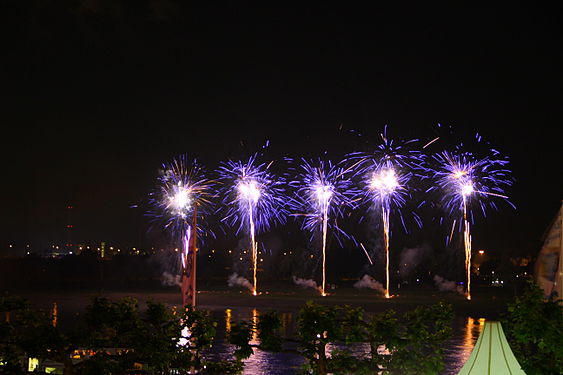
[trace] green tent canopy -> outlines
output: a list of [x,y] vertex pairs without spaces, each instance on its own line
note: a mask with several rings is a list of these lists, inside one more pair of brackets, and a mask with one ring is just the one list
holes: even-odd
[[505,336],[500,322],[493,322],[486,321],[485,326],[479,337],[469,358],[461,370],[457,375],[490,375],[525,375],[525,374],[510,348]]

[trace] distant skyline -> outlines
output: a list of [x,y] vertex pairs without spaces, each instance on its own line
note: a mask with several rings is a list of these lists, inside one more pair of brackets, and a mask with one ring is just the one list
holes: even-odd
[[386,124],[392,136],[430,138],[437,123],[452,127],[461,138],[478,132],[510,158],[515,184],[508,192],[517,210],[505,207],[474,224],[474,243],[506,252],[537,253],[543,233],[561,205],[561,185],[562,56],[560,26],[555,9],[542,5],[469,7],[422,7],[303,5],[297,7],[244,3],[187,5],[182,2],[137,2],[80,1],[72,6],[50,2],[14,1],[0,9],[3,51],[0,65],[3,138],[1,151],[4,164],[0,245],[12,242],[50,243],[65,233],[67,203],[74,205],[75,242],[97,239],[134,247],[140,238],[148,243],[159,240],[146,234],[148,220],[143,211],[148,193],[155,187],[158,167],[180,153],[188,153],[213,170],[222,159],[247,157],[269,141],[268,157],[280,160],[284,156],[317,156],[327,152],[334,160],[369,143],[374,145]]

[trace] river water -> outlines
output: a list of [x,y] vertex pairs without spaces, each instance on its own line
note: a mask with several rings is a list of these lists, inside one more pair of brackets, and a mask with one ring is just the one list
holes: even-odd
[[[439,375],[453,375],[457,374],[469,357],[477,339],[484,326],[485,319],[476,317],[456,316],[453,321],[453,330],[451,339],[445,343],[445,370]],[[216,307],[209,309],[213,319],[217,324],[217,335],[213,346],[205,355],[211,359],[232,359],[233,347],[225,342],[226,333],[230,331],[232,321],[255,321],[260,313],[259,309],[244,307],[225,309]],[[278,353],[264,352],[254,347],[254,354],[245,361],[244,375],[292,375],[297,373],[304,361],[303,357],[293,353]],[[70,294],[64,298],[59,298],[59,319],[68,324],[79,319],[78,312],[83,310],[89,298],[76,298],[75,294]],[[297,310],[287,311],[278,310],[282,323],[282,334],[286,337],[294,337],[297,326]],[[346,347],[357,356],[365,355],[369,349],[368,344],[358,344]],[[52,302],[47,302],[51,296],[46,295],[43,302],[38,305],[53,306]],[[257,337],[253,337],[253,343],[258,344]],[[288,345],[287,349],[296,349],[295,343],[293,347]],[[271,311],[267,307],[264,311]]]
[[[484,326],[485,318],[478,318],[455,316],[453,323],[453,334],[451,339],[446,343],[445,370],[441,375],[456,375],[469,357],[479,335]],[[254,348],[254,354],[246,360],[243,375],[295,375],[304,361],[303,357],[292,353],[270,353]],[[206,355],[210,358],[225,359],[232,358],[233,347],[224,342],[225,333],[230,330],[230,321],[244,320],[249,321],[255,321],[260,312],[255,309],[228,309],[220,311],[213,311],[212,315],[217,322],[217,340],[213,347]],[[286,337],[290,337],[295,333],[296,323],[296,313],[292,312],[280,313],[283,333]],[[347,347],[357,356],[365,355],[369,350],[369,346],[365,344],[358,344]],[[253,337],[253,344],[258,343],[257,337]],[[288,349],[295,349],[295,346],[287,346]],[[327,352],[331,349],[329,345]]]

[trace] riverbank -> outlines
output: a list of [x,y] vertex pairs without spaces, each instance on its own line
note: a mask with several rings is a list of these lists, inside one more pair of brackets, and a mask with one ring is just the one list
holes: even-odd
[[[440,292],[430,287],[404,288],[389,299],[372,290],[361,290],[343,287],[330,291],[328,296],[322,297],[314,289],[300,289],[295,286],[278,286],[269,288],[265,287],[264,291],[258,296],[253,296],[246,290],[217,287],[198,291],[197,302],[199,309],[220,310],[237,308],[286,311],[296,311],[309,300],[325,305],[348,305],[362,307],[365,311],[375,313],[391,309],[402,312],[443,301],[450,303],[453,307],[455,315],[492,320],[498,319],[506,308],[506,303],[514,297],[512,291],[501,288],[487,287],[474,288],[472,295],[472,300],[468,301],[464,296],[451,292]],[[148,299],[174,306],[180,306],[180,293],[177,287],[149,288],[98,288],[67,288],[63,289],[49,288],[3,289],[2,293],[18,296],[28,299],[36,308],[50,309],[55,302],[61,314],[80,312],[90,303],[93,296],[103,296],[113,300],[128,297],[136,299],[142,309]]]

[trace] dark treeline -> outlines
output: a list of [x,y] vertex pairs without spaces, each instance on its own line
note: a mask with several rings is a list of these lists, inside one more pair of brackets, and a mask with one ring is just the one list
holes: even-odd
[[[384,369],[384,374],[437,374],[444,370],[444,344],[452,333],[453,306],[441,302],[399,314],[391,310],[369,315],[362,308],[350,306],[326,306],[309,302],[303,305],[297,317],[297,331],[290,338],[283,335],[280,315],[274,311],[259,314],[251,321],[230,321],[225,340],[233,347],[231,358],[218,361],[207,357],[205,352],[215,341],[217,323],[207,311],[188,307],[183,311],[148,300],[146,307],[140,307],[136,300],[128,297],[115,302],[103,297],[94,297],[75,326],[62,329],[58,326],[56,313],[34,309],[29,302],[19,297],[1,296],[0,304],[0,373],[17,374],[26,373],[23,365],[27,357],[53,361],[64,367],[64,375],[85,374],[127,374],[138,363],[150,374],[169,374],[172,369],[178,374],[196,373],[207,374],[233,374],[242,372],[245,360],[254,354],[253,347],[272,352],[292,352],[304,357],[303,373],[316,375],[337,374],[367,374]],[[529,374],[550,374],[561,373],[563,369],[563,348],[560,344],[560,333],[563,328],[563,305],[556,301],[544,301],[541,290],[531,281],[524,293],[508,303],[507,310],[501,319],[509,343],[523,369]],[[348,346],[355,343],[368,343],[370,348],[362,358],[353,355]],[[332,347],[327,356],[328,344],[339,344]]]
[[[169,250],[151,255],[116,255],[109,259],[100,259],[94,252],[77,255],[69,255],[59,258],[45,258],[34,256],[3,258],[0,264],[0,284],[4,290],[55,288],[75,289],[80,288],[104,288],[113,289],[150,288],[165,289],[178,288],[173,279],[179,272],[177,253]],[[449,280],[452,271],[443,266],[449,259],[423,248],[406,248],[391,258],[397,265],[396,272],[391,273],[391,285],[409,288],[425,285],[434,288],[434,276],[439,275]],[[292,288],[297,288],[292,281],[293,276],[309,278],[319,278],[321,270],[317,265],[318,259],[311,258],[308,249],[295,247],[291,250],[279,251],[269,254],[264,254],[258,272],[261,282],[271,286],[291,285]],[[227,278],[234,273],[244,276],[251,273],[251,264],[243,256],[249,255],[233,251],[231,254],[225,249],[215,251],[206,249],[198,253],[198,289],[218,289],[227,288]],[[327,279],[329,284],[334,284],[338,287],[350,287],[365,274],[373,275],[377,279],[382,280],[384,270],[377,267],[382,260],[374,257],[376,266],[366,265],[364,254],[359,250],[339,249],[327,253]],[[474,284],[490,285],[490,275],[493,270],[496,276],[503,279],[505,287],[514,287],[520,289],[523,279],[515,277],[526,271],[531,273],[531,264],[522,267],[509,261],[502,263],[497,259],[491,259],[481,265],[480,275],[474,275],[473,280]],[[401,264],[401,260],[410,262]]]

